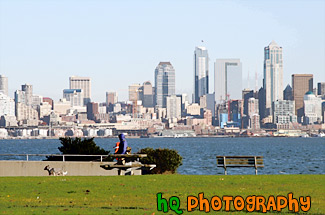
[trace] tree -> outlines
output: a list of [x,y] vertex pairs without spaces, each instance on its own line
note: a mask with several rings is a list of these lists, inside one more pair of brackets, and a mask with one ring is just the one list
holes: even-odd
[[144,148],[139,151],[138,154],[147,154],[147,157],[143,158],[140,159],[141,163],[148,164],[156,164],[156,167],[152,169],[149,173],[153,174],[174,173],[175,173],[178,167],[182,165],[182,158],[175,149],[162,149]]
[[[62,146],[58,147],[59,151],[63,154],[70,154],[91,155],[106,155],[110,154],[110,151],[107,151],[103,149],[96,145],[94,138],[86,138],[82,139],[77,137],[78,138],[63,137],[65,138],[58,138],[61,142]],[[99,159],[99,157],[93,156],[65,156],[65,161],[91,161]],[[46,161],[62,161],[62,157],[58,156],[48,156]],[[105,158],[105,161],[111,161],[114,159],[109,158]]]

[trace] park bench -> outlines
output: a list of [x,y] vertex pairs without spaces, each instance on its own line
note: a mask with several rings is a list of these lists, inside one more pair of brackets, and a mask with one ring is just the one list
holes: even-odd
[[257,168],[261,168],[265,166],[264,165],[263,156],[216,156],[217,160],[217,167],[223,167],[225,172],[225,175],[227,175],[227,168],[232,168],[251,167],[255,168],[255,175],[257,175]]
[[142,164],[139,160],[139,158],[147,157],[147,154],[111,154],[113,155],[109,155],[109,157],[116,158],[118,159],[116,163],[114,164],[107,164],[101,165],[101,167],[107,170],[116,169],[118,169],[118,175],[123,175],[128,174],[133,175],[133,170],[139,169],[146,170],[150,170],[156,167],[156,165],[154,164]]

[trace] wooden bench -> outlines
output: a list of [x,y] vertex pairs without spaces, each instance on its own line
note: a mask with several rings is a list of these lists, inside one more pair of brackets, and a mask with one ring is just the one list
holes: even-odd
[[[123,175],[126,173],[130,173],[130,175],[133,175],[133,170],[138,169],[148,169],[150,170],[156,167],[156,165],[154,164],[142,164],[139,160],[139,158],[147,157],[147,155],[145,154],[111,154],[113,155],[109,155],[109,157],[118,158],[117,162],[115,164],[111,164],[99,165],[103,168],[107,170],[116,169],[114,168],[118,169],[118,175]],[[124,172],[121,171],[123,170]]]
[[263,156],[216,156],[217,160],[217,167],[223,167],[225,171],[225,175],[227,175],[227,168],[230,168],[251,167],[255,168],[255,175],[257,175],[257,168],[263,168],[264,166]]

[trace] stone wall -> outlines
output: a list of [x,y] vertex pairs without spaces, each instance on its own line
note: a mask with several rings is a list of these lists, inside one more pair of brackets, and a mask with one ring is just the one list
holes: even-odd
[[[116,162],[78,162],[46,161],[16,161],[10,160],[6,161],[2,160],[0,163],[0,176],[49,176],[48,171],[44,170],[45,166],[49,165],[51,168],[60,169],[68,172],[66,176],[107,176],[118,175],[117,169],[111,170],[106,170],[100,167],[100,165],[112,163]],[[141,175],[141,170],[133,170],[134,175]]]

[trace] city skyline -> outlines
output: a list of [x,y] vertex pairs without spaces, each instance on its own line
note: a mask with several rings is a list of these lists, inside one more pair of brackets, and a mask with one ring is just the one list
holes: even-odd
[[[223,1],[209,2],[211,1],[170,2],[169,16],[160,17],[155,15],[155,10],[164,6],[165,2],[141,2],[124,4],[116,2],[85,1],[81,3],[76,1],[47,3],[39,1],[28,2],[8,1],[0,1],[0,74],[9,78],[9,96],[13,98],[13,93],[24,83],[32,84],[35,93],[58,100],[63,90],[69,87],[67,77],[73,76],[92,77],[92,100],[98,102],[105,101],[105,91],[117,91],[121,100],[127,100],[127,92],[122,92],[132,83],[141,83],[146,80],[155,81],[152,71],[159,61],[170,61],[175,68],[176,76],[181,78],[176,79],[176,93],[187,93],[191,99],[193,91],[193,47],[198,46],[205,46],[209,51],[210,63],[209,70],[213,71],[213,62],[219,58],[239,58],[243,64],[243,89],[249,83],[251,90],[255,87],[254,74],[258,72],[258,87],[262,86],[263,68],[263,48],[273,40],[284,48],[283,57],[284,61],[283,78],[284,86],[291,83],[291,74],[314,74],[315,84],[325,81],[325,11],[325,3],[321,1],[298,1],[293,5],[291,1],[282,1],[272,5],[267,2],[249,1],[244,3],[236,1],[227,2]],[[171,34],[160,36],[151,31],[158,26],[169,26]],[[213,91],[213,72],[210,71],[209,92]],[[225,35],[218,32],[222,28]],[[194,31],[199,26],[201,31]],[[248,71],[250,79],[247,83]],[[234,16],[227,16],[230,12]],[[200,16],[193,16],[194,13]]]

